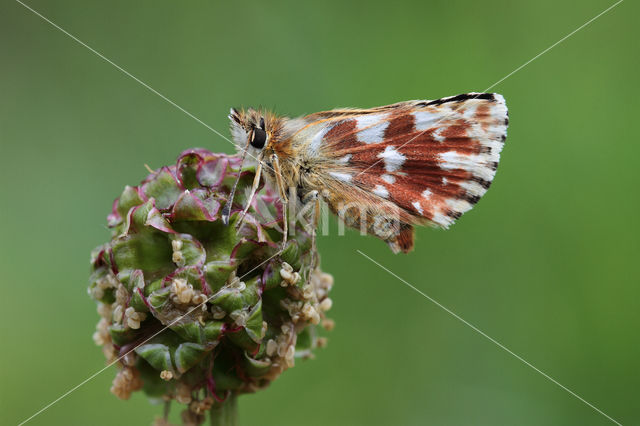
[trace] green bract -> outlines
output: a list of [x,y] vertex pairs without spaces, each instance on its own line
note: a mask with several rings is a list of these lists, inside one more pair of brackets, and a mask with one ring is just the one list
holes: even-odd
[[[332,322],[324,317],[332,302],[327,296],[332,284],[332,277],[313,267],[311,236],[298,227],[282,249],[282,207],[276,195],[266,187],[259,191],[240,227],[236,227],[254,176],[253,168],[240,170],[240,158],[196,149],[181,153],[175,166],[161,168],[152,173],[137,187],[127,186],[115,203],[107,221],[112,231],[111,241],[95,249],[91,256],[92,272],[89,293],[98,303],[98,312],[102,316],[93,339],[102,347],[109,363],[117,360],[120,368],[110,391],[126,400],[133,391],[141,389],[151,397],[188,404],[191,421],[199,422],[206,410],[223,405],[228,398],[265,387],[283,371],[294,364],[295,356],[310,357],[312,349],[323,344],[325,340],[317,336],[316,324],[331,328]],[[240,178],[229,225],[223,225],[220,215],[238,174]]]

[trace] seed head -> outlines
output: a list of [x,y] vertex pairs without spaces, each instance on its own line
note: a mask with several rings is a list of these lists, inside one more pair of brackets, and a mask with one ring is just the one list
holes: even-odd
[[[124,400],[140,388],[152,398],[188,405],[182,417],[186,424],[199,424],[211,406],[222,404],[230,395],[254,392],[265,387],[285,370],[294,366],[296,357],[310,358],[312,349],[327,344],[316,324],[330,330],[332,322],[325,316],[332,304],[327,295],[334,281],[316,266],[318,254],[313,252],[310,235],[297,225],[283,248],[282,217],[276,194],[268,187],[260,188],[241,225],[240,216],[254,177],[253,168],[241,169],[239,157],[193,149],[180,154],[176,165],[155,170],[136,187],[126,186],[107,219],[112,235],[110,241],[94,250],[91,257],[92,271],[88,293],[96,302],[100,319],[92,338],[101,348],[108,361],[118,360],[119,370],[113,382],[111,392]],[[237,179],[238,185],[227,227],[221,222],[222,209],[229,202],[231,187]]]

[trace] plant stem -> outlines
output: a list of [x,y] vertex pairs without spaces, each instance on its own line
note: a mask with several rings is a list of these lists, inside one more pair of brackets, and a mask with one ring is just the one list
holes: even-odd
[[210,426],[238,426],[237,418],[238,420],[237,409],[237,396],[232,392],[227,398],[225,402],[219,405],[214,405],[210,411]]

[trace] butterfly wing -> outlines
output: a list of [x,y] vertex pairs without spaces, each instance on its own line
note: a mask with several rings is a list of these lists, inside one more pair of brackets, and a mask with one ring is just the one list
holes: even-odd
[[[292,140],[312,165],[308,176],[315,176],[315,181],[308,186],[324,192],[330,207],[350,225],[386,240],[394,251],[410,251],[413,246],[413,224],[427,224],[447,228],[474,205],[485,193],[493,181],[506,135],[509,115],[502,95],[490,93],[470,93],[431,101],[421,100],[404,102],[371,109],[339,109],[313,114],[293,122],[296,127]],[[382,234],[368,225],[380,219],[395,221],[391,234]],[[346,208],[355,204],[361,210],[358,216]]]
[[472,93],[431,101],[411,101],[368,110],[339,110],[316,114],[324,123],[322,130],[310,142],[321,155],[334,160],[337,178],[395,204],[411,216],[411,223],[429,223],[446,228],[467,211],[483,196],[493,181],[506,135],[508,115],[504,99],[501,95],[486,93]]

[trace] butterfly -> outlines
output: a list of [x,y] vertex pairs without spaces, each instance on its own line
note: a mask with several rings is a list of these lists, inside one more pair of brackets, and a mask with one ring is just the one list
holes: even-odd
[[[297,118],[280,117],[268,111],[252,109],[231,109],[230,116],[232,137],[244,159],[248,155],[255,160],[256,174],[249,202],[253,198],[262,178],[277,190],[283,204],[316,205],[322,200],[348,225],[386,241],[393,252],[410,252],[414,245],[414,225],[428,225],[447,228],[476,204],[489,188],[495,176],[509,121],[504,97],[494,93],[469,93],[435,100],[414,100],[368,109],[343,108],[320,112]],[[228,202],[223,211],[223,221],[228,222],[232,202]],[[288,219],[284,219],[284,237],[286,241]]]

